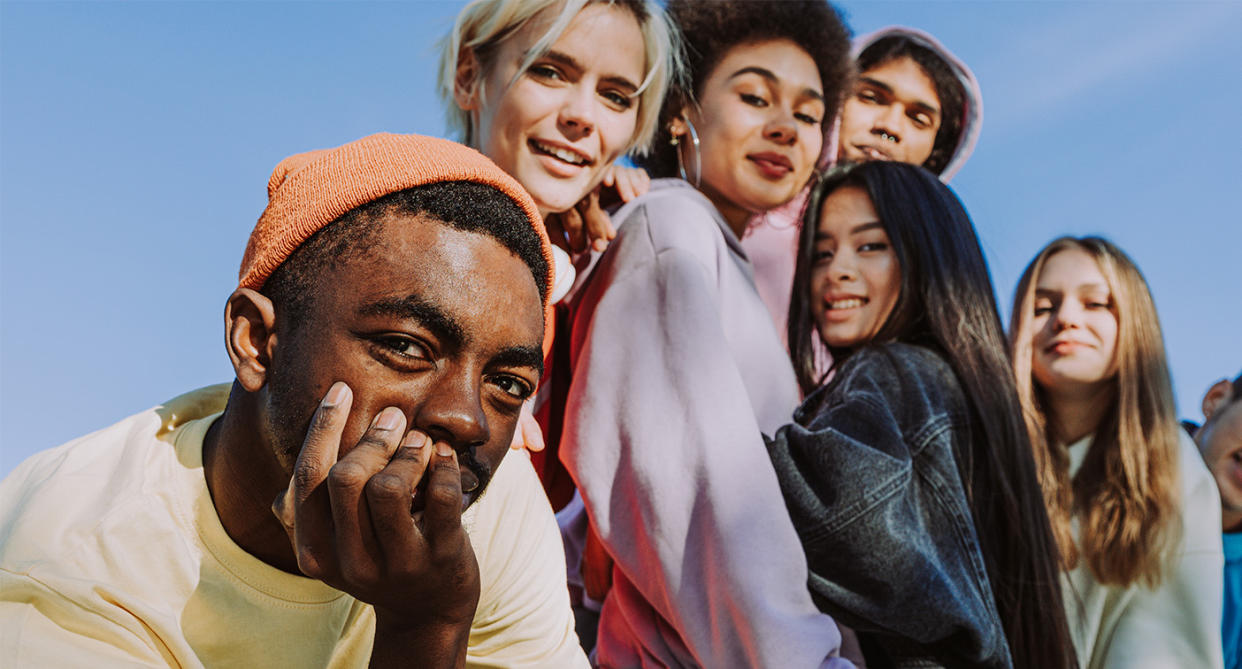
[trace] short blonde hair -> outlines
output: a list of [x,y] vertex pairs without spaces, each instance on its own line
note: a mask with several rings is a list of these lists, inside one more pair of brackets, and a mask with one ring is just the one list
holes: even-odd
[[477,140],[470,114],[457,105],[454,94],[456,72],[460,56],[465,49],[473,50],[480,63],[479,94],[483,99],[482,81],[494,63],[490,57],[501,43],[513,36],[530,20],[546,11],[555,12],[556,16],[547,30],[535,43],[519,69],[519,75],[537,58],[547,52],[581,10],[591,4],[607,4],[631,12],[637,20],[644,40],[647,71],[638,91],[638,116],[635,132],[626,148],[627,154],[644,155],[650,150],[664,96],[671,80],[678,76],[680,59],[675,33],[661,8],[649,0],[473,0],[459,13],[452,31],[440,42],[441,54],[437,89],[445,108],[448,127],[464,143],[473,146]]

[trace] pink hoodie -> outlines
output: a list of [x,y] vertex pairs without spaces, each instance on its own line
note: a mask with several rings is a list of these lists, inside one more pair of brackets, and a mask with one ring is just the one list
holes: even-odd
[[[757,288],[784,342],[786,336],[786,325],[794,271],[798,233],[809,190],[809,185],[787,205],[752,217],[741,244],[754,268]],[[983,111],[981,90],[971,70],[932,36],[913,27],[889,26],[855,39],[852,51],[855,58],[867,47],[880,39],[891,36],[904,36],[938,54],[955,72],[964,89],[966,102],[964,112],[963,131],[954,154],[939,176],[941,181],[947,183],[963,166],[973,151],[981,129]],[[819,168],[826,168],[835,162],[838,151],[839,113],[836,122],[826,131],[824,145],[819,161]]]

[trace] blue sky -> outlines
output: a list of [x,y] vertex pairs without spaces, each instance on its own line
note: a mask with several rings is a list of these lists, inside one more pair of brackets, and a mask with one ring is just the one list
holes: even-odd
[[[0,2],[0,476],[30,454],[109,424],[184,391],[232,378],[221,335],[224,300],[233,288],[245,239],[265,204],[265,184],[273,166],[289,153],[340,144],[380,130],[444,135],[442,113],[434,91],[435,42],[449,27],[461,2],[171,3],[140,2],[26,3]],[[928,29],[973,67],[984,90],[985,118],[978,150],[952,184],[970,210],[987,250],[999,296],[1006,310],[1016,277],[1040,245],[1061,234],[1105,234],[1133,255],[1151,284],[1159,307],[1182,416],[1199,419],[1198,401],[1211,380],[1242,371],[1242,207],[1242,67],[1235,46],[1242,32],[1242,3],[1228,2],[848,2],[840,4],[856,34],[894,23]]]

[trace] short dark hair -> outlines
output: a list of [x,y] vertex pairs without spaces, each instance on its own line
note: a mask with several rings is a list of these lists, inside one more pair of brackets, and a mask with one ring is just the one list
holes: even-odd
[[676,148],[670,144],[669,124],[685,106],[699,99],[703,84],[726,53],[735,46],[779,39],[789,39],[807,53],[815,63],[821,79],[827,112],[823,121],[824,128],[831,127],[843,96],[853,83],[853,68],[850,58],[850,34],[835,8],[825,0],[792,0],[777,2],[753,0],[669,0],[666,12],[682,37],[685,78],[671,86],[659,116],[659,124],[650,154],[635,161],[655,177],[676,176],[678,172]]
[[331,265],[355,258],[368,250],[370,241],[387,217],[395,214],[428,216],[459,230],[483,234],[494,238],[529,266],[542,299],[546,299],[548,266],[542,250],[541,240],[524,211],[508,195],[489,185],[464,181],[449,181],[419,186],[392,193],[351,210],[315,233],[300,246],[274,271],[261,290],[273,302],[282,318],[294,328],[305,321],[313,304],[320,278]]
[[1232,397],[1231,401],[1242,401],[1242,374],[1239,374],[1232,382]]
[[932,152],[922,166],[940,175],[952,158],[960,141],[964,128],[966,99],[963,85],[951,66],[936,52],[906,36],[893,35],[882,38],[867,46],[857,57],[857,68],[859,72],[864,72],[901,58],[910,58],[922,69],[933,82],[941,110],[941,123],[934,141]]

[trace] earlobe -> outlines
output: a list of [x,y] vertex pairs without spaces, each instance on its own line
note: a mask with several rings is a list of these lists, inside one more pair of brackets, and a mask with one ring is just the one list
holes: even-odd
[[251,289],[239,288],[229,297],[225,311],[226,346],[238,381],[247,392],[257,392],[266,383],[266,374],[276,343],[274,306],[269,298]]
[[468,47],[463,47],[458,54],[457,65],[454,81],[454,99],[459,108],[465,111],[476,111],[480,104],[478,92],[481,73],[481,67],[474,50]]
[[1226,379],[1222,379],[1215,383],[1208,391],[1204,397],[1202,404],[1202,409],[1205,419],[1209,419],[1214,414],[1228,403],[1232,398],[1233,389],[1231,383]]
[[668,128],[672,138],[677,139],[687,134],[688,132],[686,121],[688,109],[684,108],[669,121]]

